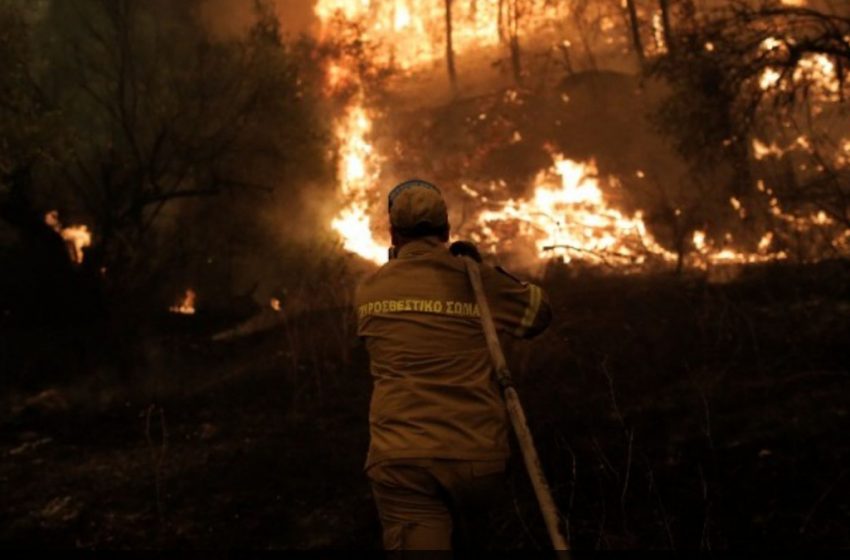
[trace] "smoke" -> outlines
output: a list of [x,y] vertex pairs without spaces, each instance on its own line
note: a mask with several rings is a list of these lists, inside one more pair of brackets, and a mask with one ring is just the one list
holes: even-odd
[[266,7],[278,16],[282,31],[285,35],[293,37],[313,32],[317,23],[313,11],[313,0],[258,0],[212,0],[205,0],[201,8],[202,18],[214,36],[221,38],[229,38],[241,36],[250,28],[255,20],[258,5]]

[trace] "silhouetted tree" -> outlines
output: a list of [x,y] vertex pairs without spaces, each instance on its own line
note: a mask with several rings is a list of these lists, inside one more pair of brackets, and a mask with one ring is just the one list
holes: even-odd
[[47,61],[39,78],[50,103],[60,112],[71,137],[71,149],[51,179],[57,193],[67,192],[93,222],[97,247],[91,256],[109,268],[112,276],[139,279],[143,271],[150,273],[149,250],[156,245],[156,228],[173,202],[231,192],[268,191],[282,182],[283,164],[303,158],[306,166],[320,156],[320,137],[314,131],[310,98],[305,95],[294,56],[282,41],[276,18],[258,2],[258,21],[249,35],[241,40],[214,41],[197,18],[196,1],[170,2],[163,0],[71,0],[52,3],[38,30]]
[[643,66],[645,62],[645,54],[640,32],[640,24],[635,3],[635,0],[626,0],[626,5],[628,13],[628,18],[633,46],[641,66]]
[[[769,2],[758,3],[735,1],[719,10],[700,15],[699,23],[676,37],[678,48],[655,61],[650,72],[665,79],[671,89],[653,119],[697,172],[708,175],[725,168],[730,172],[713,187],[743,200],[749,209],[747,219],[771,223],[770,197],[757,191],[757,172],[770,174],[773,196],[778,196],[785,209],[813,207],[822,210],[835,220],[850,225],[850,191],[847,168],[833,157],[839,152],[840,130],[846,130],[845,71],[850,58],[850,19],[847,15]],[[754,141],[756,137],[778,146],[771,155],[756,154],[765,161],[754,167]],[[781,167],[771,171],[771,161]]]
[[453,45],[453,32],[452,9],[453,0],[445,0],[446,43],[446,51],[447,71],[452,92],[456,95],[458,91],[457,77],[455,65],[455,57]]

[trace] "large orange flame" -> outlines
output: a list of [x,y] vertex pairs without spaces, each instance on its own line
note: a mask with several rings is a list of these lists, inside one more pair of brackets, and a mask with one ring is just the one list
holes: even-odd
[[378,183],[380,166],[382,159],[378,156],[369,140],[372,126],[371,116],[363,106],[361,101],[355,101],[337,124],[336,134],[339,145],[337,176],[340,182],[341,192],[348,203],[332,221],[331,226],[340,235],[345,249],[378,264],[385,262],[387,258],[387,244],[378,242],[373,236],[369,211],[372,191]]
[[520,200],[510,199],[494,208],[481,212],[478,218],[483,236],[482,240],[499,239],[492,226],[508,221],[518,222],[520,235],[535,241],[539,257],[559,256],[566,261],[576,259],[624,260],[639,264],[652,254],[664,259],[675,258],[656,242],[648,232],[640,213],[630,217],[607,205],[599,185],[594,162],[582,163],[570,160],[558,155],[552,168],[537,175],[531,198]]

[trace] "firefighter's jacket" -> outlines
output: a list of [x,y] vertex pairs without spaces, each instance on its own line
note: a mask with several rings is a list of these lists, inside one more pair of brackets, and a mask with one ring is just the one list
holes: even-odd
[[[399,251],[397,258],[390,261],[363,282],[357,292],[358,335],[364,339],[370,356],[374,385],[370,408],[370,444],[366,468],[386,459],[435,458],[470,460],[499,460],[508,456],[508,422],[499,387],[492,374],[492,367],[478,309],[463,259],[452,255],[444,244],[432,237],[406,243]],[[532,337],[547,327],[551,316],[548,298],[538,286],[521,282],[499,269],[481,264],[482,280],[497,330],[519,337]]]

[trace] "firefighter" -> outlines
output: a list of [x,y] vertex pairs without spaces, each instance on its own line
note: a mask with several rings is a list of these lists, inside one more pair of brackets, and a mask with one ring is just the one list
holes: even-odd
[[[508,420],[498,385],[491,374],[492,367],[480,320],[480,313],[460,255],[481,259],[474,245],[460,241],[447,248],[449,225],[446,205],[439,189],[426,181],[411,180],[394,187],[388,198],[392,243],[389,262],[365,280],[357,290],[358,335],[363,338],[370,356],[373,390],[370,408],[370,444],[365,467],[383,529],[383,545],[386,550],[447,550],[484,546],[481,536],[493,497],[503,491],[508,454]],[[546,328],[551,318],[548,299],[539,287],[516,279],[500,269],[481,264],[482,278],[496,325],[500,332],[523,338],[531,338]]]

